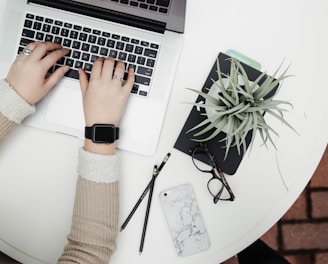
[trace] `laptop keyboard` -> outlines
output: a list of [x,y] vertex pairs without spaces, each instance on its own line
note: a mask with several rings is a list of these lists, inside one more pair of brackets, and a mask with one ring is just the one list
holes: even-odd
[[146,97],[149,95],[151,80],[156,63],[156,59],[160,48],[158,44],[111,32],[103,31],[89,27],[84,26],[28,13],[26,15],[18,52],[19,54],[25,46],[34,41],[45,41],[58,43],[65,47],[70,49],[71,51],[68,55],[58,61],[49,71],[50,73],[62,65],[67,65],[72,68],[65,76],[75,79],[79,78],[77,69],[82,68],[90,75],[93,63],[98,57],[106,57],[111,56],[118,60],[125,62],[126,68],[124,79],[126,80],[128,68],[132,67],[135,71],[135,83],[131,93]]
[[167,14],[168,12],[170,1],[171,0],[110,0],[113,2],[117,2],[117,3],[129,5],[133,7],[137,7],[142,9],[149,10],[154,12],[158,12],[163,14]]

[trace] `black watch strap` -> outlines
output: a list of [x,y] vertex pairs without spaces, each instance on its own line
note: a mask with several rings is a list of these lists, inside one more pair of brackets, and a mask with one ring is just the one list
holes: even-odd
[[119,128],[111,124],[95,124],[91,127],[85,127],[85,138],[92,140],[95,143],[101,143],[110,144],[114,142],[119,139]]

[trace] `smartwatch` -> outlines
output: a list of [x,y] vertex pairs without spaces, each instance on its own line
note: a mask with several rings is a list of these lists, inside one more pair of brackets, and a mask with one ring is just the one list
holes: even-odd
[[115,140],[119,139],[119,128],[111,124],[95,124],[91,127],[85,127],[85,138],[90,139],[95,143],[97,143],[110,144],[115,142]]

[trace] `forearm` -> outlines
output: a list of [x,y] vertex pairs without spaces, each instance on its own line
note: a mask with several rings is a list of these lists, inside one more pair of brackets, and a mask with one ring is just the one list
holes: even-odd
[[68,263],[108,263],[110,258],[116,247],[116,239],[118,232],[118,203],[119,205],[118,184],[117,157],[114,155],[99,155],[88,152],[80,148],[79,159],[79,176],[77,182],[71,231],[68,237],[68,243],[63,253],[58,262],[59,264]]
[[0,142],[1,144],[15,127],[18,123],[19,125],[23,119],[27,116],[35,112],[35,107],[30,105],[15,92],[9,85],[5,80],[1,80],[0,83]]

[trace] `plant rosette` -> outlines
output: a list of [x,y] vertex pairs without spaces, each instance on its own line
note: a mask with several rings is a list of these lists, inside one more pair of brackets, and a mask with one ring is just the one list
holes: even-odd
[[220,71],[219,61],[217,61],[217,66],[218,80],[212,79],[212,85],[207,93],[193,89],[188,89],[202,96],[206,101],[193,103],[194,106],[204,109],[205,113],[206,119],[189,130],[188,132],[194,131],[192,140],[200,142],[205,142],[215,138],[221,131],[227,135],[220,141],[225,141],[226,152],[225,153],[225,159],[231,147],[236,147],[239,154],[246,151],[246,137],[251,130],[251,148],[258,130],[265,146],[269,140],[276,149],[270,133],[280,136],[266,121],[263,114],[268,114],[281,121],[297,133],[293,127],[285,120],[283,114],[287,110],[280,105],[287,105],[292,107],[291,103],[280,100],[274,100],[273,98],[278,92],[279,83],[291,76],[287,74],[288,67],[278,77],[277,75],[281,67],[281,64],[272,77],[263,72],[253,81],[249,80],[245,70],[240,62],[231,58],[230,74],[225,74]]

